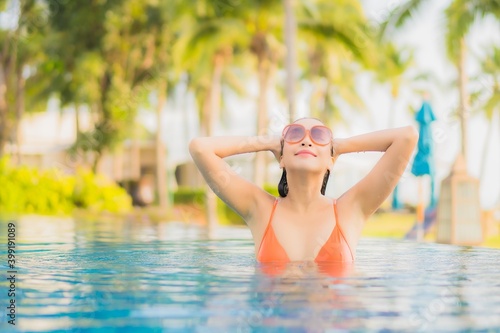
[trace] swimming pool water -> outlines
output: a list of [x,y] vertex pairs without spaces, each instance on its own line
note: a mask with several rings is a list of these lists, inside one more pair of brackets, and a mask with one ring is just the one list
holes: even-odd
[[[2,318],[0,332],[359,332],[458,332],[500,332],[500,254],[498,250],[381,239],[363,239],[358,247],[357,262],[353,267],[322,268],[310,263],[293,263],[285,267],[260,265],[255,262],[250,234],[246,228],[219,228],[210,232],[198,226],[179,223],[153,223],[146,220],[113,220],[85,221],[36,217],[16,219],[17,266],[16,295],[16,327],[8,324],[6,315],[8,280],[1,279]],[[0,224],[2,277],[7,274],[7,224],[5,220]]]

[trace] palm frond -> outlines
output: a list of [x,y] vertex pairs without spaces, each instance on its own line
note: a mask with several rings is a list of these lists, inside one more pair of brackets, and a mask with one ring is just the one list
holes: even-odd
[[247,92],[246,88],[240,77],[235,73],[234,69],[225,69],[223,73],[222,81],[233,91],[237,93],[238,96],[242,97],[246,96]]
[[362,52],[362,48],[355,36],[345,31],[338,29],[332,25],[324,24],[320,22],[311,21],[307,22],[303,22],[299,23],[299,27],[302,31],[311,33],[317,38],[325,42],[332,39],[335,39],[345,46],[354,54],[356,58],[361,59],[365,57],[364,53]]
[[391,35],[393,30],[397,28],[400,28],[415,16],[415,15],[428,0],[409,0],[403,4],[393,9],[389,14],[385,20],[380,23],[381,30],[380,32],[383,39]]

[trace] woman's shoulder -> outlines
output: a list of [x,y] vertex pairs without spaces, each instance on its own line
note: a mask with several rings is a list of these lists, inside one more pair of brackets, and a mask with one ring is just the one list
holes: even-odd
[[335,199],[334,198],[337,211],[344,216],[348,216],[352,218],[358,218],[365,219],[358,199],[352,192],[348,191]]
[[248,226],[251,230],[253,235],[259,239],[261,238],[267,226],[271,216],[276,206],[279,201],[279,197],[276,197],[264,191],[262,191],[266,193],[261,193],[256,200],[255,207],[252,208],[251,213],[247,219],[245,219]]
[[257,196],[256,203],[257,203],[255,208],[256,212],[261,212],[266,210],[271,209],[279,202],[280,198],[275,196],[264,190],[261,191],[261,192],[257,194],[258,198]]
[[336,210],[337,222],[345,235],[348,239],[350,244],[356,245],[359,240],[361,236],[362,230],[366,221],[366,218],[356,200],[352,198],[348,195],[341,195],[336,201]]
[[263,216],[268,215],[271,211],[274,205],[278,203],[280,197],[276,197],[264,190],[256,192],[255,204],[250,215],[250,219],[251,219],[253,223],[256,223],[260,224]]

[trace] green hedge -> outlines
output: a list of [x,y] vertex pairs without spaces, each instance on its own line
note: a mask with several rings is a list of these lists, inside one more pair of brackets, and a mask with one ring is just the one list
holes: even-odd
[[272,195],[276,197],[279,197],[278,186],[278,184],[265,184],[264,186],[264,190],[265,190]]
[[66,175],[58,169],[42,170],[26,166],[16,167],[11,166],[6,156],[0,160],[0,183],[2,187],[0,194],[0,210],[4,213],[32,213],[49,215],[54,214],[69,214],[75,207],[79,207],[99,212],[106,211],[117,213],[125,212],[131,210],[131,199],[126,191],[110,180],[101,175],[96,175],[89,171],[81,169],[74,175]]
[[75,184],[72,197],[75,206],[94,211],[105,211],[117,213],[121,213],[129,211],[132,207],[132,200],[127,191],[103,175],[95,174],[89,170],[81,169],[77,173],[75,179]]
[[175,204],[197,204],[204,205],[205,201],[205,193],[204,189],[200,189],[184,187],[180,187],[174,192],[173,199]]

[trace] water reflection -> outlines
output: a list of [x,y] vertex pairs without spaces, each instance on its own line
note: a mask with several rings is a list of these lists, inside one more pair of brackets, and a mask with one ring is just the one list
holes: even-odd
[[256,272],[250,284],[251,288],[250,293],[254,295],[248,302],[248,315],[245,320],[239,323],[239,329],[243,330],[252,328],[263,329],[286,327],[307,327],[309,331],[322,331],[326,329],[347,329],[356,327],[356,320],[352,321],[346,320],[344,314],[350,309],[359,308],[363,305],[352,290],[349,280],[355,277],[355,267],[352,263],[316,264],[312,262],[295,262],[286,264],[265,263],[256,266]]
[[[500,273],[497,268],[500,257],[499,250],[398,241],[363,239],[358,248],[358,261],[354,264],[317,265],[313,263],[293,263],[282,265],[256,263],[250,232],[244,228],[222,228],[208,232],[199,226],[180,223],[157,223],[145,221],[103,219],[94,220],[24,217],[17,220],[18,262],[20,279],[17,300],[22,317],[18,320],[20,331],[82,330],[116,327],[146,327],[152,330],[172,329],[206,331],[298,330],[303,331],[348,330],[399,331],[500,330]],[[0,326],[2,332],[12,331],[4,320]],[[4,238],[7,230],[2,222],[0,234]]]

